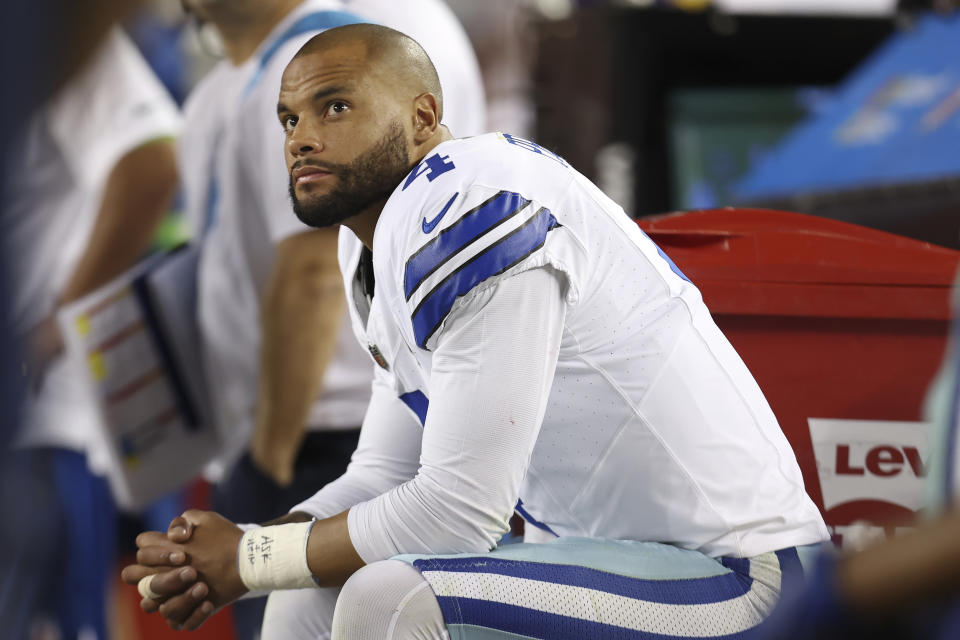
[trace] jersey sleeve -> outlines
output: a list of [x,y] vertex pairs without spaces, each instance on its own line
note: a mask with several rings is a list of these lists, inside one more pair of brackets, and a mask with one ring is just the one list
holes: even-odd
[[176,105],[134,45],[118,28],[108,34],[98,50],[80,73],[61,90],[50,104],[47,112],[53,137],[78,181],[93,190],[103,183],[118,160],[134,148],[157,139],[177,136],[181,128],[180,114]]
[[535,267],[549,265],[565,275],[566,295],[575,297],[576,286],[572,275],[563,260],[547,249],[562,226],[551,210],[517,192],[474,186],[466,194],[454,193],[424,208],[422,219],[418,219],[408,241],[402,269],[403,275],[402,288],[416,343],[421,348],[433,350],[447,318],[457,301],[472,291],[479,291],[494,285],[500,280]]
[[446,330],[439,340],[432,359],[429,405],[423,430],[419,470],[413,479],[351,509],[348,518],[350,537],[359,555],[368,563],[406,553],[488,552],[507,530],[545,411],[556,365],[565,313],[560,277],[548,267],[521,272],[471,296],[451,312]]

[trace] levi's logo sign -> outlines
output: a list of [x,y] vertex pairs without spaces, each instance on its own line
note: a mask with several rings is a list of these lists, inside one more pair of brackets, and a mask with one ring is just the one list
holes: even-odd
[[924,479],[927,472],[928,442],[928,424],[920,422],[910,422],[809,418],[808,421],[825,510],[829,510],[838,505],[864,500],[887,502],[911,510],[921,509],[925,501]]
[[851,460],[851,444],[837,444],[836,451],[835,473],[839,476],[845,475],[860,476],[867,474],[880,477],[888,477],[895,476],[907,470],[915,476],[922,478],[926,476],[926,469],[920,455],[918,447],[912,446],[879,445],[871,448],[867,451],[863,460]]

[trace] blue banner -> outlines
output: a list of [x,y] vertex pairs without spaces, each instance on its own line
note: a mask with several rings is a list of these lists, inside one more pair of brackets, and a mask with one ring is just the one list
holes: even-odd
[[960,176],[960,14],[948,16],[924,16],[911,28],[892,37],[848,78],[837,90],[833,102],[822,111],[795,128],[782,142],[761,158],[734,190],[740,200],[749,200],[786,195],[932,180]]

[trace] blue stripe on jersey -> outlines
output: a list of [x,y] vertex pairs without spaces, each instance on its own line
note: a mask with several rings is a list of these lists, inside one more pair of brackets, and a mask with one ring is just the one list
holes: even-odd
[[549,209],[542,208],[522,226],[485,249],[448,276],[424,297],[412,314],[412,320],[416,342],[422,348],[437,329],[452,307],[457,297],[464,295],[479,283],[516,265],[542,246],[549,231],[559,225]]
[[[473,625],[531,638],[546,640],[677,640],[680,636],[641,631],[575,617],[550,613],[534,609],[484,600],[443,596],[437,598],[447,624]],[[749,631],[719,636],[701,636],[705,638],[731,640],[754,637]]]
[[530,202],[516,193],[501,191],[462,216],[455,222],[445,229],[408,259],[404,274],[404,290],[407,301],[424,280],[455,255],[494,228],[510,219]]
[[405,403],[414,413],[418,417],[421,427],[424,426],[428,408],[428,399],[419,389],[411,392],[400,394],[399,399]]
[[432,240],[420,248],[409,259],[403,273],[403,291],[408,300],[427,277],[442,266],[451,258],[480,238],[486,233],[502,224],[517,214],[531,202],[519,194],[508,191],[502,191],[464,214],[458,220],[442,231]]
[[519,499],[517,504],[515,507],[515,511],[523,518],[525,522],[551,534],[560,537],[547,525],[540,522],[529,514],[523,507],[523,503],[522,499]]
[[[566,565],[510,560],[480,556],[447,558],[427,558],[415,560],[412,564],[422,572],[430,571],[476,573],[487,573],[590,589],[649,602],[676,605],[691,605],[721,602],[740,597],[750,591],[753,581],[746,573],[742,574],[735,572],[700,578],[672,579],[645,579],[626,576],[575,565]],[[743,559],[748,569],[749,560]]]

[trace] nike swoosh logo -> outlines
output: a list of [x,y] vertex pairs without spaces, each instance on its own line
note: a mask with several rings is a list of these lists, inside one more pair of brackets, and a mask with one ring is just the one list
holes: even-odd
[[431,233],[449,209],[458,195],[460,194],[457,191],[449,200],[439,213],[433,219],[429,221],[424,217],[422,224],[422,229],[425,234]]

